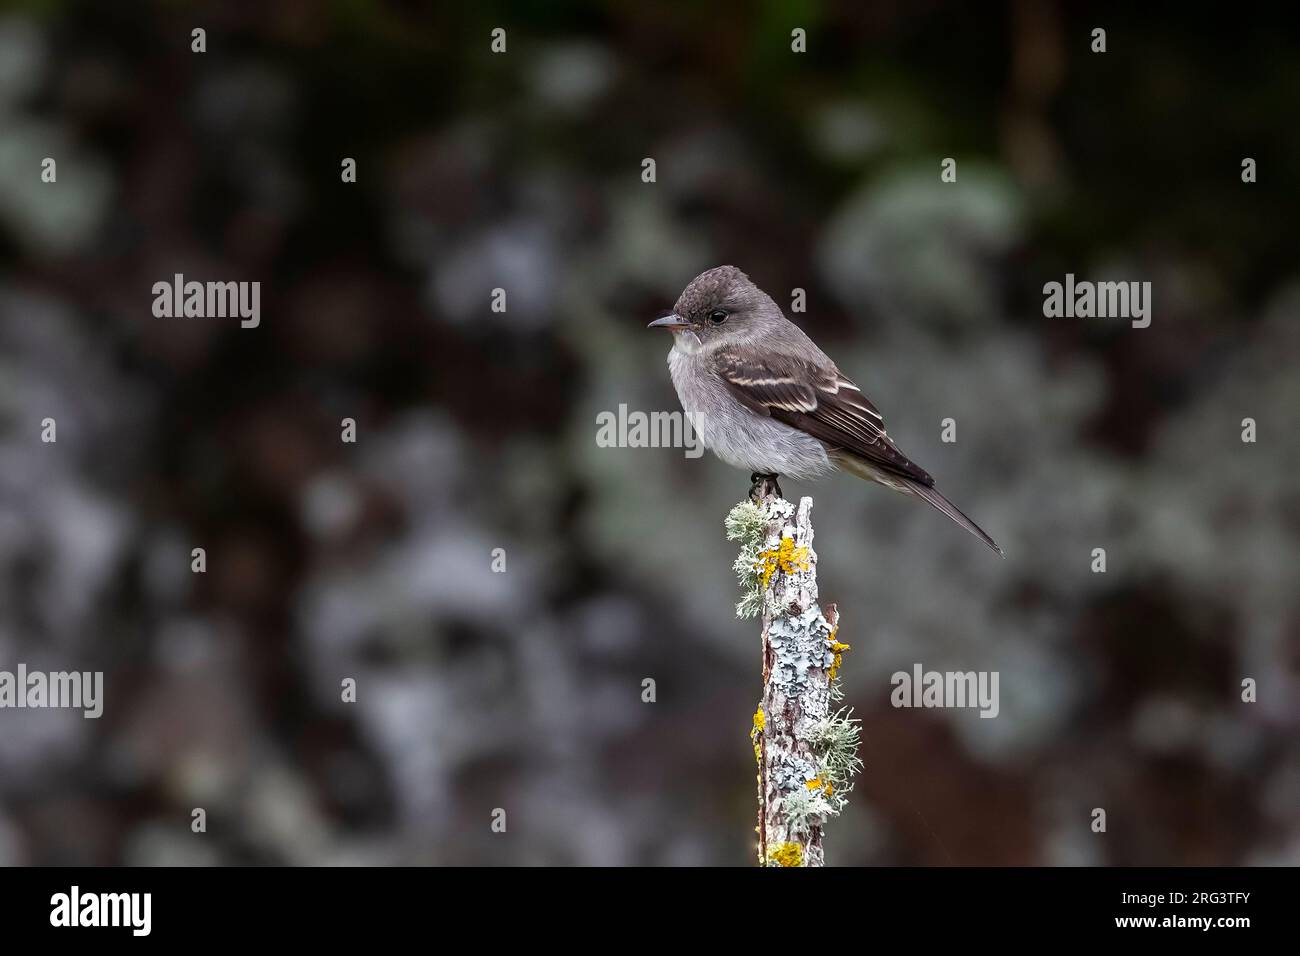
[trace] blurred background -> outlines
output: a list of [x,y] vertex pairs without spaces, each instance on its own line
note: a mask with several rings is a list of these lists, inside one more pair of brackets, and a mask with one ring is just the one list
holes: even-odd
[[[1269,14],[1050,4],[768,2],[753,4],[260,2],[43,3],[8,3],[0,19],[0,668],[104,670],[105,712],[0,710],[0,862],[8,864],[753,864],[755,792],[749,725],[760,690],[758,624],[741,620],[722,517],[748,490],[748,474],[674,450],[598,448],[598,412],[679,408],[665,366],[669,337],[643,329],[703,269],[731,262],[788,308],[793,288],[807,290],[800,322],[875,399],[899,444],[1007,550],[1004,562],[923,505],[846,478],[784,488],[815,497],[822,598],[840,605],[846,703],[863,720],[865,769],[846,813],[827,828],[827,864],[1294,864],[1300,862],[1299,281],[1294,230],[1300,150],[1300,43]],[[889,674],[925,669],[1000,671],[1001,714],[891,708]],[[1066,276],[1152,282],[1153,323],[1043,317],[1042,285]],[[175,275],[262,283],[260,321],[154,318],[151,287]],[[939,182],[942,158],[957,159],[958,183]],[[1107,809],[1108,833],[1090,832],[1092,807]],[[206,548],[207,573],[190,573],[191,548]],[[57,158],[57,184],[39,181],[45,156]],[[57,444],[40,442],[43,418],[57,419]],[[1258,183],[1241,182],[1242,158],[1258,161]],[[1107,29],[1107,53],[1091,53],[1093,27]],[[342,158],[357,160],[357,183],[341,183]],[[192,808],[207,810],[207,833],[191,833]],[[807,54],[791,53],[793,28],[807,30]],[[508,312],[490,311],[494,287],[507,289]],[[357,421],[355,445],[339,440],[343,417]],[[1094,547],[1107,549],[1107,573],[1091,573]],[[942,418],[957,420],[957,442],[940,441]],[[493,28],[506,29],[507,53],[490,52]],[[190,52],[193,28],[205,28],[207,53]],[[1258,682],[1258,703],[1241,702],[1245,677]]]

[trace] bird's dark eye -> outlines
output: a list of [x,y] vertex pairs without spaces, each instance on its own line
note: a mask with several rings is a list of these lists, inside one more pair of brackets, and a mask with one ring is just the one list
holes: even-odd
[[709,313],[708,318],[709,323],[713,325],[720,325],[727,319],[727,313],[722,310],[714,310]]

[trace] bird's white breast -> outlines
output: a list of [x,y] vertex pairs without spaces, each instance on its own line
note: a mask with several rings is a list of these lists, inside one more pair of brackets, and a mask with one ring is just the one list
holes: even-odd
[[706,447],[726,463],[749,471],[801,479],[818,477],[836,469],[821,442],[805,433],[749,409],[732,394],[720,377],[709,368],[709,349],[694,339],[688,352],[681,347],[683,336],[675,336],[675,344],[668,356],[670,375],[684,410],[690,416]]

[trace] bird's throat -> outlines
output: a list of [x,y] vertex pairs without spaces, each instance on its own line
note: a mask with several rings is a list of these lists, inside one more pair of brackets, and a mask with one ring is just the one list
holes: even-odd
[[704,345],[696,333],[689,329],[673,330],[674,347],[685,355],[695,355],[704,349]]

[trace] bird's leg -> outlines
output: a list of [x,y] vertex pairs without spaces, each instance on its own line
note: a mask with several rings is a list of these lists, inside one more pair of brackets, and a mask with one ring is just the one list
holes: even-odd
[[749,495],[752,501],[759,503],[770,494],[779,497],[783,497],[778,481],[778,474],[764,474],[755,472],[751,474],[751,487]]

